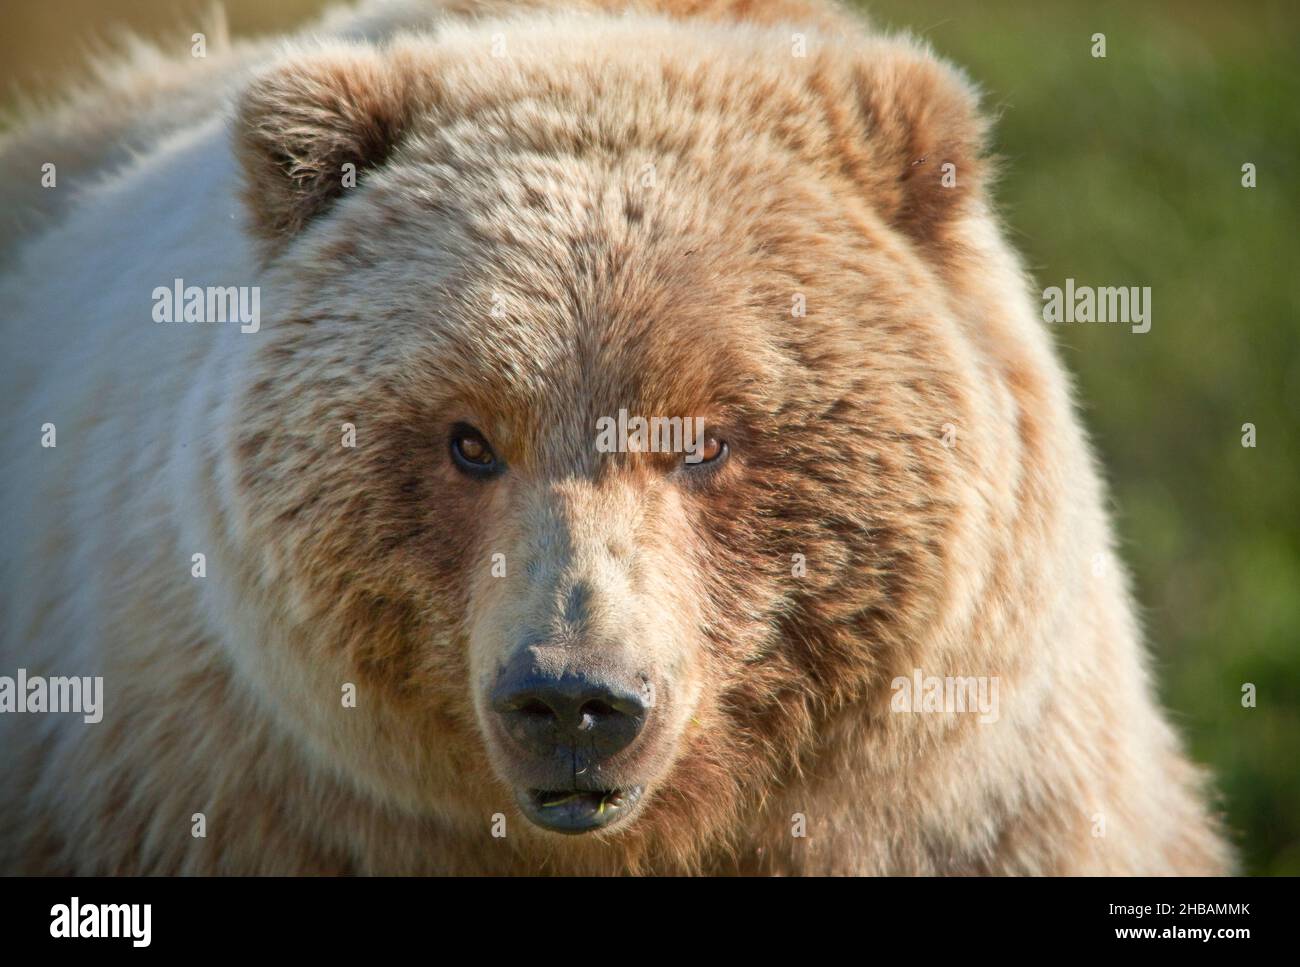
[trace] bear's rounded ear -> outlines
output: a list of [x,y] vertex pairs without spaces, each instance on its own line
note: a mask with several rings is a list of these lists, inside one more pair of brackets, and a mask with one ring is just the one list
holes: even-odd
[[873,202],[891,224],[921,244],[942,244],[945,229],[982,198],[991,163],[985,158],[989,125],[980,110],[978,92],[963,74],[910,40],[882,39],[869,42],[857,58],[853,82],[863,137],[856,142],[866,149],[852,152],[851,166],[857,168],[857,177],[867,184]]
[[382,164],[398,143],[409,119],[411,101],[410,72],[402,69],[401,59],[389,59],[375,49],[338,44],[291,55],[266,73],[253,80],[239,99],[235,116],[236,149],[244,172],[244,195],[254,230],[272,250],[332,204],[355,180],[350,177]]

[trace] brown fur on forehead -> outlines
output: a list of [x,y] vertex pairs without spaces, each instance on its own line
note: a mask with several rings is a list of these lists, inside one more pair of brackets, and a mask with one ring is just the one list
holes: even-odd
[[[386,160],[428,163],[433,182],[402,200],[438,206],[440,192],[456,198],[477,183],[492,182],[517,214],[534,207],[581,220],[611,192],[620,195],[622,213],[653,231],[689,239],[705,212],[663,221],[654,209],[658,185],[692,179],[714,204],[727,207],[735,244],[766,237],[748,231],[747,216],[770,210],[796,213],[810,190],[857,204],[902,228],[919,243],[934,243],[981,192],[983,128],[972,93],[960,76],[909,41],[813,35],[807,57],[790,57],[788,30],[729,29],[725,46],[652,17],[593,22],[590,36],[581,17],[549,23],[533,21],[522,31],[509,20],[474,27],[447,25],[433,43],[426,37],[397,40],[382,54],[335,44],[314,54],[301,53],[254,85],[242,106],[243,150],[253,212],[291,207],[302,194],[301,172],[330,172],[349,159],[363,167]],[[482,231],[525,243],[539,240],[522,225],[493,225],[489,209],[477,206]],[[510,56],[483,59],[484,32],[508,39]],[[603,161],[586,186],[570,179],[573,162]],[[372,116],[382,117],[393,144],[377,145]],[[940,185],[941,168],[951,161],[961,170],[955,185]],[[297,190],[274,185],[277,170],[293,176]],[[303,220],[322,206],[314,195],[304,202]]]
[[[390,315],[385,324],[402,343],[403,380],[431,401],[461,401],[471,412],[528,414],[530,421],[564,416],[589,427],[597,416],[641,408],[649,415],[689,415],[698,409],[743,398],[746,388],[784,383],[795,397],[832,404],[849,385],[841,359],[858,360],[873,339],[913,344],[925,358],[925,342],[891,322],[873,336],[870,319],[916,301],[929,276],[871,211],[869,201],[834,192],[825,177],[790,179],[790,150],[774,142],[765,166],[723,148],[706,160],[681,154],[661,171],[652,190],[638,187],[642,157],[634,137],[618,156],[572,146],[554,156],[536,153],[536,118],[526,112],[513,128],[482,131],[426,124],[317,240],[320,253],[343,256],[357,279],[373,273],[375,284],[341,286],[335,271],[308,281],[330,289],[332,311],[352,299],[360,311]],[[790,385],[792,363],[816,374],[823,387]],[[529,424],[506,418],[499,431],[528,438]],[[510,119],[511,106],[491,101],[494,117]],[[806,317],[791,313],[796,294],[808,301]],[[628,123],[620,113],[604,120],[616,129]],[[652,142],[664,132],[648,129],[636,136]],[[379,295],[387,290],[397,302],[390,308]]]
[[[769,434],[838,413],[843,424],[857,412],[895,414],[899,395],[924,402],[927,369],[950,369],[927,315],[942,315],[941,296],[925,306],[932,271],[887,222],[939,217],[900,185],[916,178],[906,157],[917,146],[971,141],[958,122],[968,103],[961,85],[909,45],[883,41],[813,44],[809,57],[769,68],[759,55],[787,36],[756,30],[718,46],[650,20],[632,26],[602,24],[598,43],[585,43],[579,24],[510,31],[511,57],[483,60],[480,33],[449,27],[432,46],[426,38],[400,41],[367,71],[401,73],[370,93],[402,101],[383,110],[404,120],[402,141],[295,251],[302,318],[353,329],[334,347],[323,332],[319,350],[356,362],[391,388],[388,418],[410,424],[404,433],[438,435],[438,420],[479,422],[509,461],[523,465],[543,450],[554,467],[588,454],[595,420],[625,407],[638,415],[702,416],[752,422]],[[662,31],[664,43],[651,53],[630,42],[609,58],[610,32]],[[908,76],[925,88],[930,113],[898,93]],[[836,433],[822,433],[809,459],[835,457]],[[978,184],[978,168],[966,167],[962,192]],[[339,56],[325,53],[324,76],[339,70]],[[807,301],[804,317],[791,312],[796,296]],[[943,194],[955,211],[966,194]],[[760,391],[782,385],[781,397]]]
[[[711,423],[743,416],[749,407],[771,406],[758,390],[786,372],[790,364],[772,351],[764,352],[756,326],[747,341],[734,327],[736,316],[749,310],[732,310],[702,299],[673,306],[671,286],[647,292],[642,309],[633,301],[605,295],[593,284],[590,309],[556,318],[549,306],[526,302],[512,319],[457,324],[414,354],[414,368],[429,378],[428,396],[494,423],[493,429],[519,458],[530,440],[540,443],[546,437],[552,455],[564,455],[563,434],[556,438],[551,429],[569,427],[582,448],[590,451],[598,420],[626,410],[629,416],[703,418]],[[534,334],[532,339],[516,338],[521,330]],[[423,378],[413,378],[412,386],[425,386]]]
[[[370,266],[361,262],[347,286],[324,277],[317,281],[331,291],[330,311],[337,316],[341,306],[356,302],[356,313],[400,314],[384,322],[387,333],[402,351],[390,353],[389,365],[400,371],[402,392],[427,400],[429,407],[501,422],[481,429],[517,437],[535,437],[537,428],[565,421],[584,426],[588,445],[596,418],[625,408],[637,415],[704,416],[767,397],[760,389],[787,375],[791,361],[781,349],[791,286],[756,285],[754,260],[737,255],[719,234],[678,237],[648,229],[627,215],[618,196],[598,198],[580,220],[565,212],[511,206],[512,182],[481,187],[465,180],[458,195],[429,212],[384,211],[390,182],[397,193],[429,169],[397,167],[375,186],[375,206],[344,217],[334,230],[354,239],[373,220],[387,220],[386,236],[409,236],[415,255]],[[579,165],[568,180],[575,195],[604,176]],[[677,190],[666,186],[658,203],[670,219]],[[372,294],[389,290],[401,303],[389,310]],[[372,274],[376,284],[355,285]],[[440,271],[453,254],[457,264]]]

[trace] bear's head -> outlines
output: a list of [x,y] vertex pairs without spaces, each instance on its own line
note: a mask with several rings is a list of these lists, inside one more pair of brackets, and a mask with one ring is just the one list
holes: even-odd
[[[806,56],[792,56],[787,30],[730,31],[637,18],[454,28],[375,49],[338,44],[293,51],[243,92],[233,130],[275,317],[232,363],[232,420],[220,442],[221,513],[247,624],[240,658],[319,762],[397,809],[488,836],[494,814],[507,817],[506,849],[544,850],[554,868],[698,863],[709,851],[735,849],[741,821],[815,765],[835,722],[852,706],[867,729],[893,674],[909,674],[914,651],[955,607],[953,570],[985,567],[978,503],[969,500],[996,469],[995,442],[955,448],[944,434],[987,415],[986,375],[958,318],[946,273],[962,257],[961,226],[983,212],[983,126],[966,83],[909,41],[811,38]],[[355,686],[355,708],[341,706],[343,686]]]

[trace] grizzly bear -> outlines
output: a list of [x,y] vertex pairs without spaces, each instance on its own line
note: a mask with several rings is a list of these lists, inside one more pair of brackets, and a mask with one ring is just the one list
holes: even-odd
[[987,123],[971,83],[916,41],[883,35],[822,0],[454,0],[361,5],[296,38],[138,54],[4,140],[6,431],[0,782],[0,872],[80,873],[1212,874],[1232,865],[1205,786],[1158,708],[1099,473],[1027,280],[991,209]]

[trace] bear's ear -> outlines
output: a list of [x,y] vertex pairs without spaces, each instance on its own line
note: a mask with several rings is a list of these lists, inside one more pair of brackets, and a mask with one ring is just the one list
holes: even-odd
[[381,165],[398,143],[409,120],[412,101],[411,74],[403,58],[390,59],[370,48],[335,45],[292,56],[251,83],[238,102],[235,118],[235,141],[245,177],[245,197],[254,230],[272,250],[327,208],[341,195],[349,181],[345,177]]
[[873,202],[891,224],[921,244],[943,244],[945,229],[982,199],[990,162],[985,158],[988,124],[980,111],[978,93],[964,75],[912,41],[880,39],[869,43],[858,59],[854,74],[854,100],[858,108],[864,152],[854,151],[851,164],[858,168],[857,176],[867,184]]

